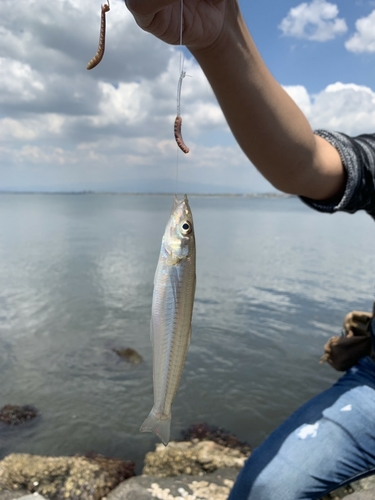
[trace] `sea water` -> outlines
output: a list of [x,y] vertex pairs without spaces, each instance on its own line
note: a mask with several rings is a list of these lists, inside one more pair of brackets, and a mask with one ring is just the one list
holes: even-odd
[[[174,196],[89,194],[1,194],[0,204],[0,404],[32,404],[41,411],[41,417],[15,428],[0,424],[0,456],[15,452],[54,455],[94,452],[136,461],[139,469],[145,453],[153,448],[157,440],[152,434],[139,434],[139,428],[152,405],[152,355],[149,330],[153,282],[162,237]],[[204,422],[225,428],[255,447],[298,406],[330,385],[341,374],[318,362],[329,336],[340,334],[343,318],[352,309],[371,310],[375,294],[375,223],[367,214],[320,214],[306,207],[298,198],[189,196],[195,224],[197,252],[197,283],[191,344],[181,382],[172,410],[171,439],[180,439],[182,430],[195,423]],[[145,361],[135,367],[119,358],[113,348],[135,348]]]

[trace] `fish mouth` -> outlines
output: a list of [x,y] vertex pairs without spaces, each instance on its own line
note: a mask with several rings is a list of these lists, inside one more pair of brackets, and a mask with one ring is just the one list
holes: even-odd
[[184,194],[180,200],[179,199],[177,194],[175,194],[174,197],[173,205],[173,209],[175,209],[179,204],[184,203],[188,203],[188,199],[187,194]]
[[178,197],[179,196],[175,194],[174,196],[172,209],[171,210],[171,215],[173,215],[179,209],[183,211],[185,216],[190,216],[191,218],[191,211],[188,200],[187,194],[184,194],[180,200]]

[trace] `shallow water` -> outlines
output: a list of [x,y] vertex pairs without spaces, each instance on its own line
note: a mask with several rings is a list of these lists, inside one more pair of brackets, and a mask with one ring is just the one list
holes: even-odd
[[[136,460],[139,468],[144,455],[158,441],[151,434],[139,434],[138,429],[152,407],[152,357],[149,330],[153,280],[162,236],[172,203],[172,196],[100,195],[15,195],[0,195],[0,404],[33,404],[43,412],[39,419],[16,428],[0,427],[0,455],[17,452],[56,455],[82,453],[92,450],[103,454]],[[173,408],[171,438],[179,438],[181,430],[196,422],[205,421],[228,429],[253,446],[257,445],[299,405],[332,383],[338,376],[330,367],[317,364],[328,337],[340,333],[343,316],[352,309],[370,309],[374,298],[375,226],[370,217],[363,213],[326,215],[312,211],[295,198],[190,197],[197,243],[197,285],[193,324],[193,337],[181,383]],[[136,349],[144,358],[144,364],[133,367],[117,357],[111,348],[128,346]]]

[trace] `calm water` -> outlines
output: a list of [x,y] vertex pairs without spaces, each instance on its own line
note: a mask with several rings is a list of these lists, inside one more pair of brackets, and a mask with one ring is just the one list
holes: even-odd
[[[151,434],[139,434],[138,429],[152,406],[152,355],[149,334],[149,327],[153,280],[162,236],[172,203],[171,196],[69,195],[0,195],[0,404],[33,404],[43,412],[41,418],[17,428],[0,427],[0,453],[21,452],[56,455],[80,453],[94,450],[102,454],[132,459],[140,466],[143,456],[158,441]],[[296,407],[331,384],[338,377],[330,367],[317,364],[325,341],[340,330],[343,317],[350,309],[371,309],[375,288],[375,224],[366,214],[332,216],[315,213],[296,199],[189,197],[195,220],[197,246],[197,285],[193,324],[193,337],[181,383],[173,408],[172,438],[179,438],[181,430],[196,422],[204,421],[229,429],[255,447]],[[119,359],[111,348],[129,346],[137,349],[145,359],[144,364],[134,367]]]

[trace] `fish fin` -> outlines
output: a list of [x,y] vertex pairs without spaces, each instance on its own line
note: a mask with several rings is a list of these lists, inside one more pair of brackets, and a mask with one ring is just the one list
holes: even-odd
[[170,434],[171,414],[167,417],[163,416],[163,418],[157,418],[152,409],[150,413],[140,428],[140,432],[151,432],[158,436],[161,440],[166,447],[170,439]]

